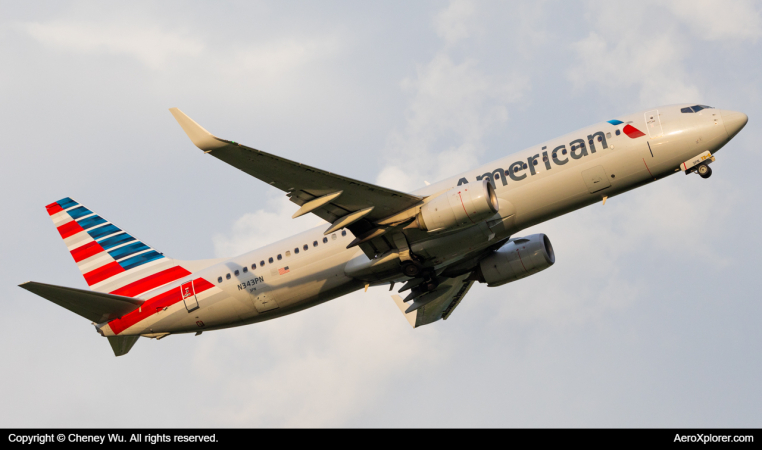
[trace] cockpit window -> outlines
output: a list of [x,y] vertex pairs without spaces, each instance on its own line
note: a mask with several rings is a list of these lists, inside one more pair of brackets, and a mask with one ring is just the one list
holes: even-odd
[[696,112],[696,113],[704,109],[713,109],[713,107],[704,105],[695,105],[691,107],[682,108],[681,111],[683,113],[689,113]]

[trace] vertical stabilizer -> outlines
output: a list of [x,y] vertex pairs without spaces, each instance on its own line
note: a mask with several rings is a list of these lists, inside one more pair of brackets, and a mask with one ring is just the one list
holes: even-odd
[[180,265],[174,260],[165,256],[86,207],[68,197],[46,206],[47,211],[89,287],[95,291],[130,297],[134,297],[165,284],[189,275],[190,271]]

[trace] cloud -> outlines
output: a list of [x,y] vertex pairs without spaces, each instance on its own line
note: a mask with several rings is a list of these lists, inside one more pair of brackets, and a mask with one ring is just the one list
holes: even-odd
[[336,55],[341,47],[338,35],[273,37],[250,41],[232,40],[223,47],[209,45],[201,34],[180,30],[171,30],[145,19],[126,22],[116,22],[112,20],[100,20],[80,21],[59,19],[48,22],[26,22],[17,24],[16,28],[47,47],[81,54],[100,55],[128,55],[152,70],[166,70],[169,60],[182,67],[192,66],[194,72],[212,72],[218,77],[264,81],[275,81],[280,77],[304,65]]
[[478,163],[478,156],[483,150],[483,139],[491,128],[507,121],[509,117],[507,105],[520,99],[529,86],[528,79],[518,74],[503,76],[490,76],[483,73],[475,60],[467,60],[458,64],[444,51],[440,51],[426,64],[418,67],[414,78],[405,78],[401,84],[402,89],[412,96],[406,112],[406,125],[402,131],[397,130],[390,132],[385,151],[391,160],[381,171],[377,179],[379,184],[406,191],[422,186],[424,179],[440,179],[461,172],[464,167],[475,167]]
[[446,43],[451,44],[463,39],[469,37],[472,31],[472,26],[468,22],[473,17],[475,10],[475,6],[471,0],[451,0],[450,4],[444,9],[435,15],[434,20],[434,27],[439,37],[443,39]]
[[705,40],[751,40],[755,42],[762,34],[762,20],[757,3],[741,0],[729,2],[719,2],[711,0],[675,0],[663,4],[679,19],[683,21],[693,32],[696,36]]
[[178,56],[199,56],[206,47],[201,40],[187,33],[166,31],[158,25],[126,23],[83,22],[62,20],[56,20],[45,23],[35,22],[18,23],[18,28],[45,46],[85,54],[98,54],[129,55],[152,69],[158,69],[164,67],[169,59]]
[[683,64],[691,49],[690,42],[676,27],[673,22],[653,21],[653,6],[638,4],[627,5],[627,26],[621,26],[621,9],[618,4],[604,3],[591,3],[589,9],[588,19],[591,30],[586,37],[571,44],[571,48],[577,57],[577,63],[566,72],[578,92],[589,86],[609,88],[612,92],[631,88],[639,91],[639,106],[698,101],[702,99],[702,91],[691,82]]
[[[218,335],[214,333],[195,354],[194,367],[208,383],[220,386],[219,398],[211,408],[218,424],[228,426],[342,426],[382,398],[394,385],[407,383],[427,369],[442,362],[442,352],[436,349],[447,342],[440,340],[437,329],[413,330],[399,312],[384,288],[376,288],[366,293],[358,292],[291,316]],[[221,371],[216,368],[236,366],[235,371]]]
[[267,207],[252,213],[246,213],[234,222],[231,230],[228,234],[222,233],[214,234],[213,239],[216,257],[233,257],[295,235],[318,225],[327,223],[318,217],[311,214],[295,219],[290,218],[299,207],[295,204],[290,202],[283,192],[272,187],[268,192]]

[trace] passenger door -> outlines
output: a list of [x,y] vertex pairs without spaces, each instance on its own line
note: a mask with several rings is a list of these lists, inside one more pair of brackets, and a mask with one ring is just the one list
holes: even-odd
[[656,138],[662,136],[663,132],[661,124],[658,110],[653,110],[645,113],[645,117],[646,125],[650,138]]

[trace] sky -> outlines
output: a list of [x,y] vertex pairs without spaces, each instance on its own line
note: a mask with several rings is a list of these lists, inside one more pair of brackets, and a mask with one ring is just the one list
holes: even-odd
[[[5,313],[1,315],[0,427],[762,427],[762,309],[758,287],[762,238],[760,234],[762,183],[751,162],[760,160],[762,101],[762,2],[689,0],[666,2],[559,1],[213,2],[0,2],[0,186],[8,210],[0,224],[0,285]],[[717,156],[710,180],[680,174],[522,231],[547,233],[556,251],[556,265],[529,278],[496,288],[476,284],[449,319],[412,330],[383,286],[348,295],[294,315],[259,324],[208,333],[139,341],[128,355],[119,358],[86,320],[16,286],[28,280],[86,289],[86,285],[47,216],[44,206],[68,195],[169,256],[183,260],[234,256],[321,224],[315,217],[290,218],[296,208],[283,194],[195,149],[167,110],[177,106],[215,135],[350,177],[408,191],[591,124],[636,111],[686,101],[747,113],[750,123]]]

